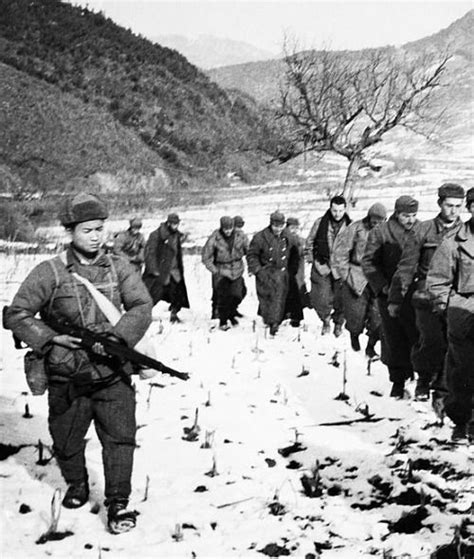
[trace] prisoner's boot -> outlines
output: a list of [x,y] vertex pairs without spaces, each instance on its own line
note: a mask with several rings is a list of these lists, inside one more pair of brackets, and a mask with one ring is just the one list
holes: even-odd
[[238,311],[237,309],[235,312],[235,316],[238,318],[243,318],[243,314]]
[[340,336],[341,336],[343,330],[342,325],[343,324],[336,323],[334,326],[334,332],[333,330],[334,335],[336,338]]
[[361,349],[359,338],[359,335],[351,333],[350,335],[351,345],[352,349],[356,352],[359,352]]
[[330,319],[328,318],[326,319],[324,319],[322,328],[321,333],[321,335],[325,335],[330,333]]
[[428,401],[430,394],[430,382],[429,377],[423,375],[419,375],[417,381],[415,391],[415,400],[420,401]]
[[239,323],[235,316],[233,316],[229,318],[230,322],[232,326],[237,326]]
[[445,417],[445,395],[442,391],[434,390],[432,394],[431,406],[434,412],[440,421],[443,422]]
[[230,327],[228,324],[226,319],[220,319],[219,324],[219,329],[223,331],[226,331],[230,329]]
[[453,429],[452,432],[451,439],[453,442],[457,442],[461,443],[469,441],[468,436],[468,431],[467,424],[456,424]]
[[390,393],[390,397],[397,399],[403,399],[405,391],[404,382],[395,382],[392,384],[392,388]]
[[368,358],[372,360],[376,360],[380,358],[376,351],[375,350],[375,345],[377,342],[377,337],[368,335],[369,336],[366,348],[365,353],[367,357]]
[[72,509],[78,508],[83,506],[88,500],[89,496],[89,488],[87,480],[82,482],[70,484],[63,499],[62,504],[65,508]]
[[277,333],[278,331],[278,324],[271,324],[269,328],[269,332],[270,336],[274,337]]
[[300,320],[295,319],[291,319],[290,322],[290,326],[294,328],[298,328],[300,325]]
[[178,317],[177,312],[177,311],[172,310],[170,316],[170,322],[173,323],[180,323],[181,321],[182,320]]
[[127,509],[128,501],[126,500],[116,499],[118,500],[113,500],[108,504],[107,523],[109,531],[113,534],[119,534],[127,532],[136,526],[136,518],[138,513],[135,511],[131,511]]

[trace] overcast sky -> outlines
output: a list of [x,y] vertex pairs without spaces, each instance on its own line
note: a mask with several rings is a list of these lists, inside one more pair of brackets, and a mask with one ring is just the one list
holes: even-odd
[[119,24],[150,38],[160,35],[176,34],[191,37],[204,34],[244,41],[261,48],[280,53],[284,33],[297,37],[304,47],[329,46],[336,49],[356,49],[386,45],[398,45],[430,35],[449,25],[472,8],[472,2],[458,1],[413,1],[391,0],[364,1],[352,0],[307,1],[291,0],[266,2],[242,0],[225,1],[179,0],[170,1],[154,0],[93,0],[81,1],[73,0],[74,4],[87,5],[95,10],[100,10]]

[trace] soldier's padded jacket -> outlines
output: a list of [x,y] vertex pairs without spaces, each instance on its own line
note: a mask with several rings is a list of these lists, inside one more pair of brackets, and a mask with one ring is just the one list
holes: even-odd
[[405,244],[410,236],[420,228],[421,222],[417,220],[410,231],[407,231],[400,225],[394,213],[387,221],[372,229],[369,233],[362,261],[362,269],[371,287],[376,295],[379,295],[385,287],[389,288],[393,276],[396,270]]
[[436,251],[432,259],[426,280],[426,287],[432,298],[436,307],[443,311],[453,301],[454,295],[458,295],[455,302],[461,306],[474,296],[474,222],[472,219],[464,224],[455,236],[444,240]]
[[393,276],[388,299],[389,303],[402,304],[404,298],[413,282],[416,281],[416,288],[412,296],[413,300],[425,304],[429,304],[429,296],[425,286],[425,282],[431,260],[437,248],[445,238],[454,238],[463,225],[462,219],[458,218],[450,228],[446,228],[439,214],[434,218],[423,222],[408,238],[403,250],[396,272]]
[[368,283],[361,266],[361,262],[363,257],[369,233],[369,221],[367,217],[348,225],[340,236],[340,238],[333,251],[333,268],[336,273],[336,277],[340,277],[351,289],[356,295],[360,296],[363,292]]
[[[58,334],[48,324],[48,318],[52,316],[57,320],[66,320],[99,332],[111,332],[126,343],[127,347],[134,347],[144,334],[151,322],[152,303],[146,288],[130,264],[122,257],[100,253],[91,264],[81,263],[75,252],[69,246],[63,258],[58,256],[50,261],[41,262],[29,274],[20,287],[6,313],[5,324],[17,337],[35,351],[46,356],[46,365],[50,380],[65,381],[77,375],[99,380],[116,376],[117,371],[110,369],[101,359],[95,360],[83,349],[72,350],[52,343],[52,338]],[[113,328],[99,309],[88,289],[70,273],[75,272],[87,279],[117,307],[125,311],[117,324]]]
[[249,241],[247,235],[243,232],[239,230],[234,230],[233,234],[233,238],[231,243],[225,238],[220,229],[216,229],[207,240],[203,248],[202,255],[202,261],[206,268],[213,274],[220,274],[232,280],[238,279],[243,275],[244,269],[243,257],[247,254]]

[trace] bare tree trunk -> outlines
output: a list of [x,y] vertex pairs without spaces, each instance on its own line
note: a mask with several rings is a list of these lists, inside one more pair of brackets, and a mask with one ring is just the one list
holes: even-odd
[[352,201],[356,182],[357,181],[358,171],[361,165],[361,159],[359,155],[354,155],[350,160],[345,179],[344,184],[343,191],[343,195],[349,205]]

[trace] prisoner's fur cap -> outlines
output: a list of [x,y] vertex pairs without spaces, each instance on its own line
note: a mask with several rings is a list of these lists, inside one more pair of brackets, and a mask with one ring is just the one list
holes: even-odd
[[286,225],[289,226],[299,226],[300,224],[298,218],[294,217],[288,217],[286,221]]
[[369,210],[368,211],[368,216],[371,217],[377,217],[382,219],[386,219],[387,211],[385,207],[382,203],[377,202],[370,206]]
[[275,225],[284,225],[285,223],[285,218],[284,214],[278,211],[274,211],[270,216],[270,224]]
[[238,215],[237,215],[233,218],[235,227],[243,227],[245,224],[245,222],[242,216]]
[[398,198],[395,203],[395,211],[399,213],[416,213],[418,210],[418,206],[419,204],[417,200],[412,197],[408,195],[403,195]]
[[129,220],[130,229],[131,228],[141,228],[143,224],[141,218],[137,217],[134,217]]
[[463,199],[465,195],[464,189],[460,185],[453,183],[444,183],[438,190],[438,195],[440,200],[443,200],[447,198],[458,198]]
[[220,225],[221,229],[225,230],[226,229],[232,229],[234,226],[234,221],[232,217],[228,216],[222,216],[220,219]]
[[67,199],[59,215],[59,218],[62,225],[68,227],[76,224],[94,220],[104,220],[108,218],[108,212],[104,202],[95,195],[87,193],[80,193],[72,197]]
[[466,203],[469,209],[470,204],[474,202],[474,188],[471,188],[467,191],[466,196]]
[[167,218],[167,222],[171,224],[179,224],[180,220],[178,214],[174,213],[170,213]]

